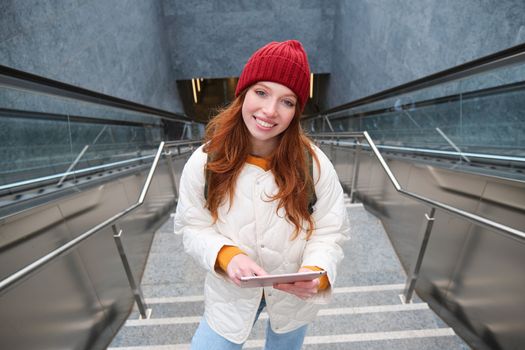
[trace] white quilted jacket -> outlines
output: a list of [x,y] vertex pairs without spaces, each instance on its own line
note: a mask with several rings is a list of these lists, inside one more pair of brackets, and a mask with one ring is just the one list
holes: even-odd
[[[193,154],[185,165],[180,182],[179,197],[174,226],[176,233],[182,233],[185,250],[192,256],[208,271],[205,284],[205,317],[211,328],[230,341],[238,344],[245,342],[250,333],[263,292],[263,288],[239,288],[223,274],[214,270],[218,252],[225,245],[233,245],[238,247],[270,274],[297,272],[301,266],[317,266],[326,270],[331,286],[335,285],[337,265],[343,259],[342,243],[348,236],[349,227],[343,199],[343,192],[332,164],[322,151],[314,146],[320,162],[321,172],[314,165],[314,177],[317,200],[313,215],[316,227],[311,239],[306,241],[304,231],[294,241],[289,240],[295,226],[285,220],[283,208],[276,216],[277,201],[266,202],[267,196],[279,192],[272,173],[254,165],[246,164],[238,179],[232,207],[227,203],[219,208],[219,220],[213,225],[210,212],[204,208],[204,167],[208,157],[200,146]],[[329,301],[331,293],[329,289],[306,301],[270,287],[264,287],[264,295],[272,329],[277,333],[290,332],[314,320],[320,306]]]

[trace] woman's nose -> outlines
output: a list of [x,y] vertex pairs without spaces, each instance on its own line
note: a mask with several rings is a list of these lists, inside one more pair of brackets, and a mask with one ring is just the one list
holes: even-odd
[[277,102],[272,100],[268,100],[263,107],[263,110],[266,116],[271,117],[275,116],[277,112]]

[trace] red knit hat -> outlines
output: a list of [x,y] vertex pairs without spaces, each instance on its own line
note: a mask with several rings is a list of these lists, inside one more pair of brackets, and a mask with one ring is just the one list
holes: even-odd
[[295,39],[282,42],[272,42],[257,50],[249,59],[240,75],[235,94],[236,98],[243,90],[260,81],[269,81],[279,83],[286,86],[296,94],[302,111],[306,103],[309,93],[310,75],[310,71],[306,53],[301,43]]

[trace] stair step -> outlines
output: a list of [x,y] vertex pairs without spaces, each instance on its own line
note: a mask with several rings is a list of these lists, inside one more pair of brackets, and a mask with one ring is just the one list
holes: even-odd
[[[325,316],[332,316],[375,313],[408,311],[421,310],[428,310],[429,308],[426,303],[414,303],[412,304],[390,305],[381,305],[358,307],[341,308],[343,307],[321,309],[318,314],[318,317]],[[147,319],[128,320],[124,326],[128,327],[141,326],[170,325],[192,323],[199,323],[201,316],[180,316],[178,317],[158,317]],[[262,320],[268,319],[268,314],[264,312],[260,315],[259,319]]]
[[[305,336],[304,349],[330,349],[334,350],[341,349],[348,349],[350,342],[352,350],[363,349],[367,350],[395,348],[407,350],[436,350],[441,349],[454,350],[467,349],[455,336],[454,331],[450,328],[442,328],[438,329],[421,329],[398,331],[341,334],[330,336]],[[184,344],[154,345],[123,347],[112,347],[108,350],[190,350],[189,342]],[[243,349],[259,349],[263,347],[264,343],[264,339],[250,339],[245,344]]]
[[[401,304],[400,295],[404,288],[404,284],[390,284],[384,285],[334,288],[331,306],[336,305],[341,308],[352,307],[358,307],[378,305],[392,305]],[[202,315],[204,311],[204,295],[189,295],[187,296],[146,298],[147,306],[152,309],[152,317],[156,318],[175,317],[182,317],[194,315]],[[130,320],[139,319],[139,313],[135,307],[129,318]],[[421,301],[416,295],[413,301],[416,303]]]
[[[329,308],[321,310],[318,317],[310,326],[308,332],[308,336],[335,336],[340,334],[357,333],[384,332],[439,328],[442,323],[434,315],[426,303],[415,303],[402,305],[382,305],[347,308]],[[189,343],[192,336],[201,318],[200,314],[192,316],[163,318],[157,318],[146,320],[128,320],[113,342],[112,346],[150,345],[154,344],[161,345],[173,343]],[[252,330],[250,339],[263,339],[268,316],[263,312]]]
[[[337,284],[333,291],[332,303],[320,311],[319,315],[309,327],[303,348],[309,350],[336,350],[343,349],[362,350],[389,349],[418,350],[467,350],[468,346],[415,295],[413,304],[402,304],[399,295],[403,292],[406,276],[385,232],[380,221],[364,209],[362,203],[351,203],[347,196],[345,203],[351,226],[351,238],[344,246],[346,258],[339,269]],[[169,219],[157,232],[148,260],[148,265],[141,284],[148,306],[153,309],[152,318],[148,320],[138,320],[138,312],[134,310],[113,341],[109,349],[120,350],[176,350],[189,349],[189,343],[202,317],[204,306],[203,288],[205,273],[182,249],[182,237],[173,234],[173,220]],[[262,349],[268,317],[266,313],[262,313],[243,349]]]
[[363,208],[363,204],[361,203],[352,203],[349,201],[345,201],[345,207],[348,208]]

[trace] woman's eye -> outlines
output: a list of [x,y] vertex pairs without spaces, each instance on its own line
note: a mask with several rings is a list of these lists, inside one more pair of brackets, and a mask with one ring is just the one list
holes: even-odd
[[264,91],[260,90],[255,90],[255,93],[260,96],[265,96],[266,94]]
[[288,100],[285,100],[283,101],[286,106],[289,107],[294,107],[295,105],[296,104],[292,101]]

